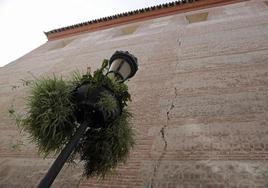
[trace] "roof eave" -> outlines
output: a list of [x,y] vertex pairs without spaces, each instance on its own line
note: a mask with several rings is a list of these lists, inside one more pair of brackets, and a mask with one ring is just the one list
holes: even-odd
[[194,1],[183,1],[186,3],[178,3],[178,1],[164,4],[147,8],[137,10],[125,13],[119,14],[98,19],[92,20],[88,22],[81,23],[74,25],[53,30],[46,32],[44,32],[48,39],[49,40],[54,40],[72,36],[77,35],[84,33],[89,32],[110,28],[112,27],[130,23],[143,21],[155,18],[181,13],[197,10],[218,6],[245,1],[249,1],[247,0],[198,0]]

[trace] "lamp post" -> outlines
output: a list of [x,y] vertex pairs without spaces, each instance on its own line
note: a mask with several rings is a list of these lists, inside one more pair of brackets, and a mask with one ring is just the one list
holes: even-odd
[[[121,108],[118,99],[115,98],[110,90],[104,87],[101,88],[91,95],[87,95],[89,87],[89,84],[83,84],[75,91],[74,96],[75,99],[78,104],[79,110],[83,114],[84,118],[83,119],[71,140],[69,141],[56,159],[44,177],[39,183],[38,188],[46,188],[50,187],[56,177],[73,151],[78,145],[80,140],[85,132],[87,128],[93,126],[93,124],[99,121],[113,121],[121,112]],[[109,61],[109,69],[106,75],[107,76],[113,79],[114,77],[118,82],[123,82],[135,75],[138,69],[137,58],[133,55],[126,51],[116,51],[111,57]],[[109,96],[114,98],[117,102],[117,107],[111,112],[108,110],[103,108],[99,108],[95,105],[98,101],[99,95],[104,93]],[[86,118],[84,117],[90,117],[93,119],[93,122]]]

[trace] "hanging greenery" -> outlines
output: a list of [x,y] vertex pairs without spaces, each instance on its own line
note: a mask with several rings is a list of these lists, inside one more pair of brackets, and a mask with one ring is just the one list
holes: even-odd
[[85,161],[84,168],[85,169],[84,174],[88,177],[97,175],[103,177],[113,169],[117,166],[118,163],[126,161],[130,148],[133,147],[134,141],[132,128],[129,124],[129,119],[131,115],[127,110],[123,110],[122,114],[113,122],[111,124],[108,128],[104,129],[90,129],[86,131],[85,135],[76,151],[81,155],[81,160]]
[[21,128],[30,133],[31,139],[36,143],[38,147],[40,152],[46,155],[50,154],[52,152],[59,152],[68,141],[72,135],[75,127],[74,106],[71,95],[72,87],[61,78],[54,77],[52,78],[43,78],[38,80],[30,85],[31,89],[31,95],[27,97],[27,103],[28,111],[25,117],[22,118],[20,122]]
[[[51,78],[41,78],[36,80],[30,84],[31,93],[27,98],[27,113],[23,116],[18,116],[13,109],[8,111],[14,116],[20,128],[29,133],[32,141],[38,146],[39,150],[45,157],[49,154],[56,154],[65,146],[74,134],[77,129],[84,120],[89,120],[92,124],[86,131],[79,144],[71,156],[80,155],[80,159],[84,162],[84,175],[88,177],[93,176],[99,176],[103,177],[113,170],[120,163],[126,161],[130,150],[134,144],[134,137],[133,130],[130,124],[131,113],[126,108],[127,102],[131,100],[127,85],[121,82],[111,79],[105,75],[108,65],[108,60],[104,60],[101,68],[95,71],[93,75],[89,73],[83,76],[78,73],[75,74],[71,80],[66,81],[55,76]],[[75,97],[76,92],[86,84],[86,97],[91,98],[96,93],[98,93],[97,99],[94,108],[105,110],[110,114],[119,105],[121,110],[120,114],[111,121],[92,120],[93,115],[82,110],[80,105]]]

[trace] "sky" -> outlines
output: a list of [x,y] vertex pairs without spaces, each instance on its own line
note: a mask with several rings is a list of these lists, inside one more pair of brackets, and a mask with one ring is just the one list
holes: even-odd
[[44,32],[63,27],[111,15],[128,11],[147,7],[173,1],[171,0],[97,0],[93,1],[87,0],[0,0],[0,67],[1,67],[15,60],[45,43],[47,40]]

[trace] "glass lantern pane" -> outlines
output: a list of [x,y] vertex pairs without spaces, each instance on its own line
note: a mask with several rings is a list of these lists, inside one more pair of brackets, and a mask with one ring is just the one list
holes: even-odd
[[131,72],[131,68],[129,64],[123,59],[117,59],[113,61],[109,70],[110,73],[110,71],[119,73],[123,78],[124,79],[125,79],[129,76]]
[[120,66],[124,61],[123,59],[117,59],[113,61],[110,68],[109,67],[109,71],[117,72],[119,70]]
[[125,79],[129,76],[131,72],[131,68],[129,64],[128,63],[124,61],[124,62],[119,70],[119,72],[123,77]]

